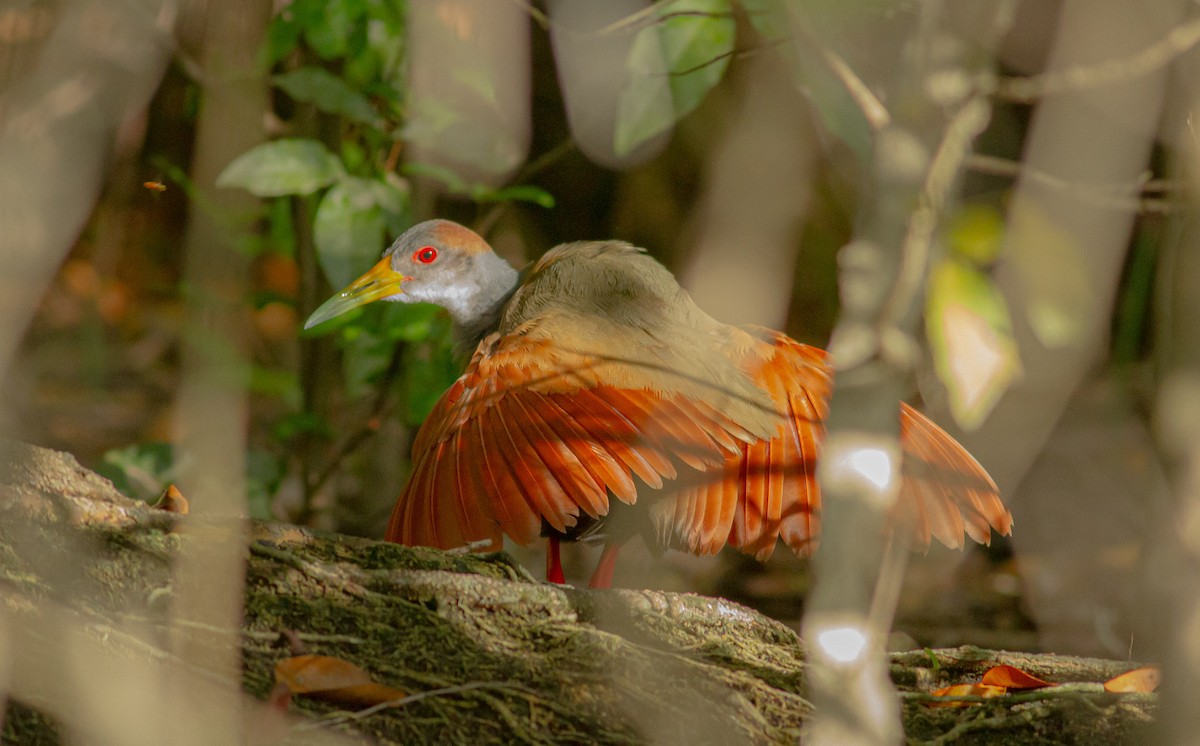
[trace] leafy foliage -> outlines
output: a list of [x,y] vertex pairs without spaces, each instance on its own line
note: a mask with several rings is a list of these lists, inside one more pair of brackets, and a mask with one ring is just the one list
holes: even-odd
[[1021,375],[1022,369],[1007,306],[1002,294],[982,268],[995,259],[1003,238],[1003,223],[992,208],[976,206],[964,209],[951,222],[947,235],[948,255],[934,267],[929,281],[926,314],[926,330],[938,376],[947,388],[951,411],[957,422],[966,429],[974,429],[981,424],[1013,381]]
[[[694,110],[708,93],[722,78],[734,47],[736,29],[730,0],[668,0],[654,5],[653,21],[638,32],[628,58],[629,79],[619,102],[614,148],[617,155],[624,155],[673,126],[676,120]],[[669,92],[669,105],[663,105],[662,95]]]

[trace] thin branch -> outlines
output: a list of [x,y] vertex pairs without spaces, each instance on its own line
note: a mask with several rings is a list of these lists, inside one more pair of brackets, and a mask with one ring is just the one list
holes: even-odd
[[402,698],[379,703],[367,708],[345,715],[313,723],[308,723],[298,726],[293,730],[302,731],[336,726],[367,718],[383,710],[395,707],[402,707],[431,697],[442,696],[480,689],[489,689],[503,691],[517,691],[528,696],[536,693],[520,685],[492,682],[470,682],[465,684],[439,688],[416,693]]
[[[572,138],[568,137],[553,148],[526,164],[510,182],[510,186],[522,185],[535,176],[556,163],[575,149],[576,145]],[[507,202],[500,202],[495,205],[481,218],[472,226],[479,235],[486,235],[511,203]]]
[[508,0],[517,5],[527,12],[542,29],[548,31],[553,24],[547,15],[531,3],[526,0]]
[[1022,163],[994,156],[972,154],[967,157],[966,167],[979,173],[1015,178],[1019,177],[1060,192],[1066,195],[1095,206],[1121,210],[1131,210],[1143,214],[1166,214],[1182,209],[1181,202],[1166,199],[1137,196],[1146,193],[1166,193],[1182,191],[1189,186],[1181,180],[1151,178],[1151,172],[1147,171],[1133,181],[1124,183],[1084,182],[1062,178]]
[[1140,51],[1122,58],[1110,59],[1094,64],[1078,65],[1058,70],[1051,70],[1036,76],[1017,78],[1002,78],[997,80],[991,93],[1005,100],[1021,103],[1032,103],[1047,95],[1087,90],[1128,82],[1141,78],[1168,64],[1200,43],[1200,17],[1173,28],[1161,39]]
[[822,42],[802,17],[792,14],[792,26],[798,33],[792,40],[796,45],[803,44],[817,50],[831,70],[842,84],[851,98],[862,113],[872,131],[877,132],[891,123],[891,115],[880,99],[871,90],[842,57]]
[[983,95],[976,95],[961,106],[949,123],[929,166],[922,191],[921,203],[913,213],[902,246],[898,276],[881,315],[881,325],[884,330],[901,324],[923,284],[934,235],[951,189],[969,154],[974,139],[989,121],[991,107]]

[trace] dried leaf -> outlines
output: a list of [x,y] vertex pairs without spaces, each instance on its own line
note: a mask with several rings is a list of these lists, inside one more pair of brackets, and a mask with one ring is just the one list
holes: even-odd
[[170,484],[153,506],[156,509],[183,515],[189,514],[189,505],[188,501],[177,488],[174,484]]
[[1010,689],[1036,689],[1051,686],[1052,684],[1015,667],[1006,665],[998,665],[989,669],[982,678],[981,683],[985,685],[1004,687]]
[[405,692],[374,682],[366,671],[347,661],[336,657],[315,655],[300,655],[281,660],[275,667],[276,681],[286,687],[292,694],[305,695],[350,709],[358,709],[402,699],[407,696]]
[[[996,686],[984,684],[958,684],[939,689],[931,693],[935,697],[957,697],[972,696],[988,698],[1001,696],[1007,693],[1007,689],[1002,686]],[[977,703],[957,701],[953,702],[934,702],[926,704],[933,707],[966,707]]]
[[316,655],[302,655],[286,658],[278,662],[275,667],[276,680],[286,685],[293,694],[307,694],[332,690],[358,685],[373,683],[368,673],[354,664],[336,657]]
[[1161,671],[1157,666],[1148,666],[1135,669],[1110,679],[1104,683],[1104,689],[1109,692],[1122,693],[1146,693],[1155,691],[1160,683]]

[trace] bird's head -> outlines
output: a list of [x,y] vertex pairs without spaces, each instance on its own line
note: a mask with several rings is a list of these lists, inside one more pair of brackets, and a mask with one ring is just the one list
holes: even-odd
[[508,294],[517,283],[517,274],[505,261],[496,255],[486,241],[469,229],[448,220],[431,220],[413,226],[397,239],[373,268],[317,308],[305,323],[307,329],[353,309],[378,300],[434,303],[447,309],[456,323],[462,326],[476,325],[484,314],[492,313],[497,302]]

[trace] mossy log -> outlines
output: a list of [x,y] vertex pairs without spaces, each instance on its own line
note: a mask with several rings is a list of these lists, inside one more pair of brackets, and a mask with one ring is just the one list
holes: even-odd
[[[792,629],[730,601],[693,595],[630,590],[591,591],[540,583],[503,554],[469,555],[393,545],[278,524],[254,523],[246,551],[245,612],[242,632],[243,690],[264,700],[274,687],[274,666],[302,643],[308,653],[344,658],[369,672],[374,681],[414,696],[369,714],[348,713],[318,698],[295,697],[290,708],[310,720],[306,734],[324,729],[372,743],[610,743],[701,744],[798,743],[810,707],[803,695],[804,660],[800,641]],[[41,604],[58,604],[90,624],[147,629],[152,655],[167,659],[165,630],[171,597],[171,562],[184,540],[173,528],[190,517],[159,511],[122,496],[105,480],[79,466],[70,455],[0,441],[0,613],[29,614]],[[961,708],[929,707],[925,691],[974,679],[991,663],[1010,663],[1049,680],[1097,682],[1131,667],[1129,663],[1005,653],[967,648],[894,654],[893,675],[903,693],[906,730],[912,743],[1125,744],[1152,718],[1155,695],[1111,696],[1094,683],[1046,694],[1013,695]],[[71,705],[23,689],[16,680],[4,725],[6,742],[55,743],[55,715]],[[279,742],[303,742],[293,731]]]

